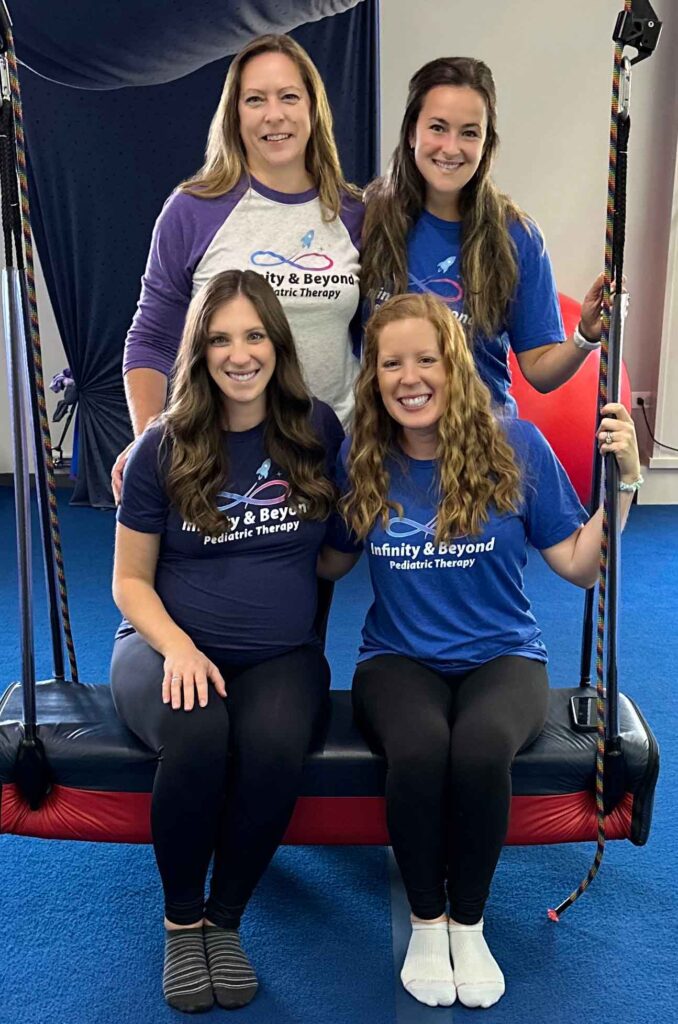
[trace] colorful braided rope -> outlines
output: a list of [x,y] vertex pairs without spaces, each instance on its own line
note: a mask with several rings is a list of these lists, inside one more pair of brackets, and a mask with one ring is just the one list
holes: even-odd
[[[608,573],[609,527],[607,500],[604,504],[600,558],[596,642],[596,729],[595,798],[597,827],[597,839],[595,856],[587,874],[576,889],[554,910],[547,910],[549,919],[556,921],[585,891],[597,875],[605,851],[606,829],[604,806],[605,708],[604,667]],[[614,54],[611,107],[604,280],[599,385],[599,399],[602,407],[608,400],[608,365],[611,313],[611,293],[614,254],[613,247],[615,220],[620,82],[623,57],[623,45],[616,42]],[[624,11],[631,12],[632,0],[625,0]],[[623,283],[619,280],[615,285],[621,289]]]
[[35,284],[35,274],[31,228],[22,109],[16,57],[12,32],[7,30],[7,59],[15,124],[22,231],[25,252],[30,331],[35,371],[37,398],[42,439],[42,455],[46,468],[49,514],[59,591],[64,638],[68,656],[72,681],[78,681],[77,664],[71,626],[57,506],[56,487],[52,455],[52,444],[45,398],[42,357]]

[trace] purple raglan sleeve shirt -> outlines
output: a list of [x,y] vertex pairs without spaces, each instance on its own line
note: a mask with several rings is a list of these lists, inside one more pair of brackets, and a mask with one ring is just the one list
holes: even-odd
[[125,343],[123,374],[135,368],[151,368],[169,376],[176,357],[192,292],[194,271],[218,231],[243,194],[243,188],[237,187],[218,199],[202,199],[178,191],[173,193],[166,202],[155,225],[137,309]]

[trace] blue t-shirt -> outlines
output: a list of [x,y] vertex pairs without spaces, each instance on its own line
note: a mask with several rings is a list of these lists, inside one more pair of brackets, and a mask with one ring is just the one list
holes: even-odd
[[[517,220],[509,225],[509,233],[515,245],[518,271],[518,284],[507,313],[506,322],[495,336],[478,335],[474,341],[474,356],[480,376],[490,389],[494,402],[510,414],[516,414],[516,404],[509,392],[511,380],[508,364],[509,345],[517,353],[564,340],[565,335],[552,266],[541,236],[535,226],[530,232]],[[445,221],[424,210],[408,236],[408,256],[409,292],[433,292],[443,299],[463,325],[471,327],[468,316],[464,309],[464,288],[460,276],[462,223]]]
[[[208,648],[236,658],[269,658],[317,640],[314,628],[317,594],[316,560],[330,523],[301,518],[290,504],[288,478],[266,453],[263,424],[243,432],[223,431],[223,441],[227,451],[229,475],[219,495],[220,507],[230,516],[235,528],[216,537],[203,536],[194,525],[184,522],[167,495],[164,483],[167,461],[159,451],[163,430],[161,425],[150,426],[138,440],[125,469],[121,502],[117,514],[118,521],[132,530],[162,535],[154,586],[172,620],[189,635],[198,648]],[[328,476],[333,476],[343,431],[335,413],[322,402],[314,401],[313,426],[327,453]]]
[[[540,431],[530,422],[509,418],[502,423],[523,474],[523,498],[515,514],[500,514],[490,507],[489,519],[479,535],[460,537],[444,545],[434,545],[438,502],[436,461],[411,459],[403,455],[387,460],[390,477],[389,498],[403,505],[403,519],[391,514],[386,529],[377,521],[365,540],[374,597],[364,625],[359,661],[383,654],[396,654],[410,657],[441,673],[462,673],[501,655],[519,655],[545,662],[548,656],[524,589],[523,571],[527,561],[527,544],[543,550],[569,537],[588,517],[555,455]],[[346,481],[345,463],[351,443],[347,439],[342,448],[338,473],[343,487]]]

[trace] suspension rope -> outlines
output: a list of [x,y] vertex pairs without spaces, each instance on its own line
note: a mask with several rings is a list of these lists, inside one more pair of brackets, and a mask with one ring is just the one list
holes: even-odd
[[[608,402],[608,371],[613,277],[617,291],[622,291],[622,265],[625,228],[625,197],[622,205],[619,201],[619,194],[626,185],[626,181],[616,179],[620,138],[619,97],[624,44],[616,41],[613,64],[605,250],[605,256],[599,386],[599,398],[601,406]],[[603,504],[603,516],[599,571],[596,646],[596,733],[595,796],[597,835],[595,856],[587,874],[576,889],[555,909],[547,912],[549,919],[556,921],[586,890],[597,875],[604,855],[606,839],[606,828],[604,804],[604,761],[606,748],[604,662],[608,581],[608,557],[610,537],[608,500],[606,495]],[[632,8],[632,0],[625,0],[624,13],[628,15]],[[628,139],[628,127],[627,123],[624,142]]]
[[[61,618],[72,680],[78,682],[77,663],[71,625],[58,512],[50,430],[45,397],[44,379],[35,284],[35,273],[30,214],[22,107],[16,56],[11,28],[6,29],[6,56],[9,73],[16,149],[20,219],[26,270],[29,324],[33,356],[42,446],[42,456],[46,469],[50,526],[53,544],[60,598]],[[18,262],[19,268],[23,269],[21,246],[17,244]]]

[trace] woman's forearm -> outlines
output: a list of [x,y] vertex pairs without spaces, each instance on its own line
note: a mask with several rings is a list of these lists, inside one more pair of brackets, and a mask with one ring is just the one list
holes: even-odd
[[590,353],[579,348],[575,344],[571,336],[559,344],[553,344],[531,352],[522,353],[518,360],[523,375],[536,390],[542,393],[549,393],[569,380],[580,367]]
[[[571,562],[571,581],[583,587],[589,587],[594,585],[598,575],[602,535],[603,517],[602,505],[579,531],[576,536]],[[633,499],[633,494],[628,492],[620,492],[619,499],[619,506],[621,517],[620,529],[624,529]]]
[[186,646],[194,644],[186,632],[179,628],[168,613],[155,589],[146,581],[134,578],[127,578],[120,580],[114,580],[113,595],[116,604],[121,612],[142,637],[157,651],[164,656],[171,647]]
[[161,372],[151,368],[136,368],[127,372],[124,379],[125,392],[135,437],[139,436],[144,430],[148,422],[163,411],[167,396],[167,377]]

